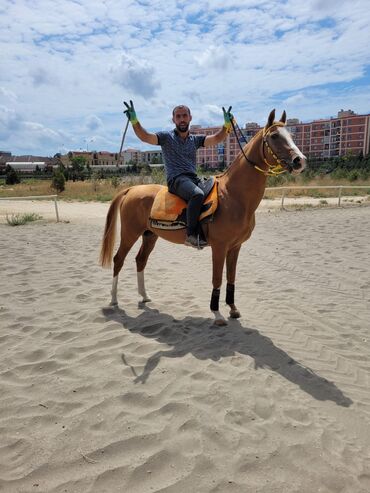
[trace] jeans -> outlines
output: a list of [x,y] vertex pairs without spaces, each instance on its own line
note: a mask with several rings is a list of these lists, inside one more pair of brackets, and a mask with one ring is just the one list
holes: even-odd
[[200,179],[195,175],[187,175],[183,174],[176,177],[167,184],[170,192],[184,199],[187,203],[187,233],[190,235],[198,235],[198,221],[204,198],[204,191],[198,186]]

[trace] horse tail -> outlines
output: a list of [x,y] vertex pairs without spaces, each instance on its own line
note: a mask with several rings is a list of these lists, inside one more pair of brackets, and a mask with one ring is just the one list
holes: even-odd
[[130,189],[131,188],[127,188],[116,195],[112,201],[107,214],[104,233],[101,247],[99,264],[103,267],[109,267],[111,264],[115,242],[116,232],[116,221],[118,212],[121,204],[124,198]]

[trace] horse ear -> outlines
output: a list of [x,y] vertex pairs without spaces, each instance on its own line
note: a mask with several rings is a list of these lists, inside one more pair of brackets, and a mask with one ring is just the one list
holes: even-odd
[[268,119],[268,121],[266,127],[269,128],[273,123],[275,119],[275,109],[273,109],[270,113]]
[[287,117],[286,116],[286,111],[284,110],[281,117],[280,122],[284,123],[285,125]]

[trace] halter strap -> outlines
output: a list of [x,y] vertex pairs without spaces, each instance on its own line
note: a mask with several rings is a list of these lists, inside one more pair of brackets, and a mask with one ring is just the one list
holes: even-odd
[[[246,155],[236,131],[236,126],[246,143],[247,142],[241,130],[236,122],[234,122],[232,118],[231,124],[237,141],[243,155],[247,162],[248,162],[257,170],[267,176],[275,176],[283,173],[287,171],[283,165],[289,166],[285,161],[278,158],[271,148],[267,140],[267,136],[268,137],[272,128],[276,126],[285,126],[285,124],[281,122],[276,122],[266,129],[264,127],[262,134],[263,139],[262,144],[262,153],[264,161],[268,168],[267,170],[261,168],[253,161]],[[267,150],[272,156],[276,161],[277,164],[273,164],[269,163],[265,154],[265,145]]]

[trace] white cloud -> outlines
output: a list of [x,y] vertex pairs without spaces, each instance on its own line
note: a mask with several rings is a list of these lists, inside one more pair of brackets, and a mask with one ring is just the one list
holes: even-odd
[[232,60],[224,48],[219,46],[211,45],[204,51],[198,55],[195,55],[194,57],[200,67],[205,68],[210,68],[218,70],[223,70],[227,69]]
[[8,138],[8,136],[19,129],[21,124],[21,118],[19,114],[13,109],[5,106],[0,106],[0,139],[2,140]]
[[134,94],[139,95],[145,98],[153,98],[160,87],[161,84],[155,79],[155,69],[149,62],[144,59],[138,59],[123,52],[117,66],[111,66],[111,72],[113,76],[113,81],[126,89],[130,90]]
[[86,118],[85,122],[86,128],[91,131],[95,131],[102,127],[103,125],[103,123],[101,119],[95,115],[90,115]]
[[16,95],[13,91],[9,90],[4,87],[0,87],[0,99],[7,101],[14,102],[17,100],[17,96]]
[[[250,120],[263,122],[271,108],[286,105],[290,112],[302,119],[325,116],[341,107],[351,107],[360,112],[370,112],[366,86],[354,83],[362,78],[369,88],[370,44],[370,15],[367,0],[340,1],[296,0],[216,0],[202,2],[191,0],[153,0],[149,3],[124,0],[68,2],[64,0],[54,0],[52,10],[45,8],[44,0],[33,0],[32,4],[4,0],[5,7],[0,20],[0,49],[3,57],[0,78],[0,145],[16,152],[20,145],[39,146],[38,152],[54,154],[58,145],[83,147],[85,138],[96,136],[96,145],[118,149],[124,123],[122,100],[133,99],[141,122],[150,130],[171,126],[171,108],[180,102],[191,106],[194,116],[193,123],[216,124],[222,119],[221,106],[232,104],[239,122]],[[130,129],[127,138],[140,145]],[[35,127],[23,122],[37,122]],[[325,84],[332,84],[329,91]]]
[[38,87],[44,85],[53,85],[56,83],[56,79],[54,75],[44,67],[39,67],[35,68],[30,69],[30,75],[34,86]]
[[288,105],[300,103],[304,101],[305,100],[305,96],[301,93],[298,93],[298,94],[291,96],[285,99],[283,102],[284,103]]

